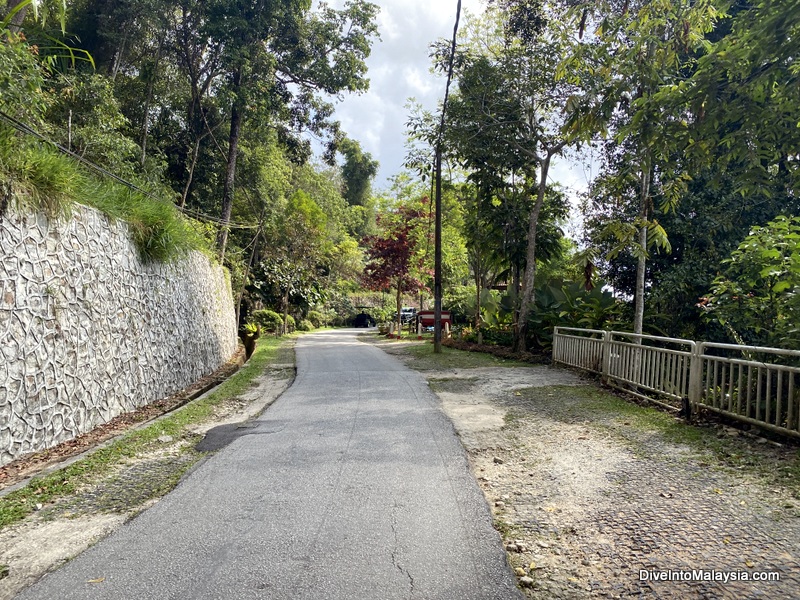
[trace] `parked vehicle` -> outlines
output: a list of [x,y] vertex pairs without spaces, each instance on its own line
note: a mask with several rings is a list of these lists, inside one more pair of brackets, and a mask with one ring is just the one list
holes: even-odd
[[[402,307],[400,315],[401,323],[406,324],[411,322],[415,320],[417,313],[417,309],[414,307]],[[397,318],[397,314],[396,311],[393,315],[392,320],[396,322]]]

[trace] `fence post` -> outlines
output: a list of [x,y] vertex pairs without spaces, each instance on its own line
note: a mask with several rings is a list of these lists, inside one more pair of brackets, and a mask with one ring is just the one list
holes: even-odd
[[701,401],[702,393],[702,372],[703,364],[704,342],[699,342],[693,347],[690,362],[689,387],[689,402],[692,409]]
[[553,333],[553,363],[559,362],[558,357],[560,357],[560,354],[558,346],[559,344],[559,334],[558,330],[559,330],[558,326],[554,326]]
[[604,331],[602,338],[602,357],[601,380],[604,384],[608,384],[610,370],[611,350],[611,331]]

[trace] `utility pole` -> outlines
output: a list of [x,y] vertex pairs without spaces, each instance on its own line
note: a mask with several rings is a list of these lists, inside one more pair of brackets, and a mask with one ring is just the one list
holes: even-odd
[[442,191],[441,178],[442,143],[445,121],[445,117],[453,71],[454,58],[456,47],[461,8],[461,0],[457,1],[457,9],[448,68],[448,73],[444,99],[442,108],[439,132],[436,145],[435,158],[435,222],[434,243],[435,247],[434,262],[434,353],[441,353],[442,331],[441,315],[442,311],[442,230],[441,197]]

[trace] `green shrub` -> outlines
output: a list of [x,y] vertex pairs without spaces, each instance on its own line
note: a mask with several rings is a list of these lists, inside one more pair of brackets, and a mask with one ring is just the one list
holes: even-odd
[[619,318],[622,305],[610,292],[603,290],[604,283],[600,282],[591,290],[586,290],[580,282],[571,282],[554,279],[540,284],[535,291],[535,308],[529,316],[529,347],[551,348],[554,326],[596,329],[613,329]]
[[0,31],[3,39],[0,43],[0,110],[28,122],[32,121],[38,126],[47,107],[52,101],[52,96],[43,88],[45,84],[46,70],[40,63],[30,46],[20,34],[6,29]]
[[254,311],[251,316],[252,320],[257,324],[261,326],[262,330],[271,333],[279,333],[282,329],[282,317],[277,312],[267,309]]
[[53,129],[50,138],[65,147],[69,146],[73,152],[121,177],[129,180],[141,173],[138,163],[140,153],[139,144],[123,133],[129,124],[114,93],[114,85],[109,77],[96,73],[86,73],[80,77],[57,75],[49,83],[53,100],[47,110],[46,118],[49,123],[66,123],[70,118],[71,128],[59,127]]
[[391,321],[393,313],[389,311],[382,308],[374,307],[376,308],[367,309],[367,313],[374,318],[377,323]]
[[308,319],[302,319],[297,326],[297,330],[305,332],[312,331],[316,328],[312,321]]
[[308,312],[307,316],[307,320],[311,322],[314,328],[322,327],[326,325],[328,320],[326,318],[321,312],[312,310]]
[[800,217],[779,216],[762,227],[755,227],[729,258],[722,261],[721,272],[716,278],[708,296],[700,304],[708,320],[726,329],[733,343],[796,349],[800,347]]
[[287,318],[287,333],[291,333],[295,331],[296,327],[296,322],[292,315],[288,315]]

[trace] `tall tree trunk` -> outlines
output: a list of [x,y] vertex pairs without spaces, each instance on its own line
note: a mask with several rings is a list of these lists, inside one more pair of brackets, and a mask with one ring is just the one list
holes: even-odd
[[256,233],[251,246],[253,246],[249,260],[247,264],[240,288],[237,295],[235,310],[237,324],[239,323],[241,314],[241,305],[248,278],[252,269],[258,249],[258,239],[261,233],[261,229],[262,223],[259,223],[259,228]]
[[128,39],[128,34],[126,33],[123,37],[122,41],[115,55],[110,75],[111,80],[115,81],[118,72],[121,67],[125,52]]
[[477,258],[473,266],[474,270],[474,278],[476,286],[476,295],[475,297],[476,301],[474,317],[474,322],[476,331],[480,329],[481,302],[482,282],[482,272],[480,259]]
[[149,108],[152,100],[154,84],[157,77],[158,66],[160,61],[165,34],[163,32],[159,39],[157,50],[154,59],[153,71],[150,76],[147,85],[146,97],[143,108],[143,117],[141,137],[141,149],[142,151],[140,161],[141,166],[144,167],[146,158],[147,148],[147,140],[149,132]]
[[234,100],[231,111],[229,144],[225,178],[223,192],[221,218],[221,226],[217,237],[218,255],[220,262],[223,262],[227,243],[233,201],[238,144],[242,120],[239,95],[241,80],[241,67],[235,71],[233,76]]
[[647,239],[647,230],[646,221],[648,214],[651,179],[651,168],[649,155],[643,161],[640,184],[640,218],[642,222],[639,232],[640,255],[637,262],[635,301],[635,310],[633,327],[634,333],[641,334],[643,330],[643,321],[645,298],[645,286]]
[[[635,300],[635,310],[633,328],[634,333],[641,334],[643,330],[644,301],[645,289],[646,261],[646,257],[643,253],[637,261]],[[638,242],[642,248],[647,248],[647,227],[643,225],[639,228]]]
[[[548,152],[541,164],[536,201],[530,215],[529,221],[526,263],[518,321],[516,330],[515,351],[520,352],[526,351],[526,338],[528,331],[528,319],[532,306],[535,286],[536,260],[536,239],[538,228],[538,222],[546,192],[547,178],[552,157],[556,150]],[[558,148],[563,147],[562,143]]]
[[[30,5],[28,5],[21,8],[14,16],[9,23],[10,29],[13,32],[19,32],[21,28],[28,9]],[[3,18],[10,14],[23,0],[7,0],[5,10],[2,14]]]
[[201,141],[204,136],[198,136],[195,142],[190,166],[187,181],[182,194],[179,206],[183,208],[186,203],[193,179],[193,175],[199,155]]
[[512,312],[512,347],[517,348],[518,342],[520,332],[519,328],[520,318],[522,279],[524,276],[524,272],[520,264],[513,264],[511,267],[511,282],[507,286],[506,293],[510,295],[514,303],[514,309]]

